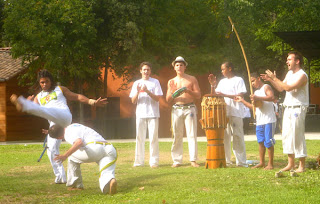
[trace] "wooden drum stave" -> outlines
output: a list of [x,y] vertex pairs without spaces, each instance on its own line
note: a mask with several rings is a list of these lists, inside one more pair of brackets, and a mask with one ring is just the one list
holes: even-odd
[[223,97],[211,95],[204,95],[201,105],[202,109],[202,117],[200,120],[203,129],[205,130],[207,138],[207,145],[206,164],[206,168],[214,169],[217,168],[226,167],[225,155],[224,146],[224,129],[226,128],[227,124],[226,109],[226,105]]

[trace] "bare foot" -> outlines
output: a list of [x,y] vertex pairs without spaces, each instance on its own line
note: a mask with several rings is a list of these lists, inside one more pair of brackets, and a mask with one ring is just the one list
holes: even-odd
[[191,164],[192,167],[198,167],[201,166],[194,161],[192,161]]
[[295,167],[288,165],[284,168],[280,170],[283,171],[289,171],[293,169]]
[[10,98],[10,100],[16,107],[17,111],[21,112],[22,110],[22,105],[18,102],[17,98],[18,99],[17,95],[13,94],[12,94]]
[[273,168],[273,166],[269,165],[265,167],[264,170],[272,170]]
[[108,194],[112,195],[116,193],[117,191],[117,183],[116,179],[112,178],[114,179],[111,179],[109,183],[104,187],[103,192],[104,194]]
[[306,171],[305,168],[300,167],[294,172],[298,173],[302,173]]
[[264,166],[264,164],[260,163],[255,166],[250,169],[260,168],[263,168]]
[[179,164],[173,164],[172,167],[175,168],[182,166]]

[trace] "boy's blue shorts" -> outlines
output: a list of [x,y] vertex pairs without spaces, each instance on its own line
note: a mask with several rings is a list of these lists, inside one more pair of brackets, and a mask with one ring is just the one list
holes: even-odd
[[273,137],[274,135],[274,131],[275,127],[274,123],[267,123],[269,124],[261,125],[256,126],[256,134],[258,143],[260,143],[264,142],[264,146],[267,148],[269,148],[275,145],[275,141]]

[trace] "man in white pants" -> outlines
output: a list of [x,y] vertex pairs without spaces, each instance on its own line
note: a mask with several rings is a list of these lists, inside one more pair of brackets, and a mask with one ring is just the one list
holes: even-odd
[[[33,96],[29,97],[28,100],[21,96],[17,97],[14,93],[10,98],[11,102],[16,105],[17,110],[41,117],[48,120],[50,126],[57,124],[63,127],[70,125],[72,121],[72,115],[67,104],[67,100],[74,101],[78,101],[82,103],[87,104],[94,106],[103,106],[107,103],[107,99],[102,99],[100,98],[96,100],[88,98],[82,95],[71,92],[67,87],[61,86],[57,86],[55,81],[53,77],[50,72],[44,69],[39,71],[38,74],[37,84],[40,92],[34,97],[33,102],[31,100]],[[59,149],[61,142],[61,140],[53,138],[48,135],[47,138],[47,154],[53,168],[53,171],[55,175],[55,184],[62,184],[66,183],[66,177],[63,165],[54,161],[53,159],[56,154],[59,154]]]
[[[194,101],[201,98],[201,94],[199,86],[197,79],[193,76],[186,74],[185,71],[188,64],[183,57],[179,56],[171,63],[173,67],[176,72],[177,76],[173,78],[168,81],[168,87],[166,97],[167,102],[173,102],[174,104],[172,107],[171,117],[172,129],[174,139],[171,150],[171,154],[173,161],[172,167],[179,167],[182,165],[183,157],[183,140],[184,130],[186,131],[186,135],[188,140],[189,154],[189,158],[192,167],[199,167],[199,164],[196,163],[198,153],[197,144],[197,111],[195,106]],[[175,91],[180,90],[185,90],[179,95],[174,95]]]
[[305,171],[305,159],[307,156],[307,151],[304,132],[305,132],[305,120],[308,104],[309,106],[308,78],[307,74],[302,70],[303,62],[303,57],[300,53],[292,51],[288,53],[287,61],[286,63],[288,67],[288,73],[283,81],[277,78],[275,72],[273,74],[270,70],[266,70],[266,74],[262,74],[261,77],[265,80],[270,82],[279,92],[286,91],[286,95],[283,104],[285,108],[283,116],[282,134],[283,142],[283,153],[288,155],[288,165],[280,171],[285,171],[294,170],[295,163],[294,159],[299,157],[299,166],[296,172],[300,173]]
[[150,157],[149,164],[151,168],[157,168],[159,164],[159,154],[158,133],[159,119],[160,115],[159,108],[159,99],[163,94],[159,81],[157,79],[150,77],[151,73],[152,65],[148,62],[142,62],[139,67],[142,78],[134,82],[129,96],[134,104],[136,104],[136,145],[134,167],[144,166],[145,147],[145,143],[147,132],[147,130],[149,134],[150,146]]
[[243,104],[234,100],[235,96],[243,96],[247,91],[244,82],[242,78],[237,76],[233,73],[233,64],[230,62],[224,62],[221,66],[221,72],[225,78],[219,81],[217,88],[216,85],[216,79],[213,75],[209,75],[209,82],[214,89],[216,87],[215,91],[217,95],[224,96],[225,101],[226,105],[226,115],[229,121],[228,122],[224,137],[224,144],[226,160],[227,165],[231,165],[231,135],[233,138],[233,152],[236,158],[236,165],[242,167],[247,167],[246,160],[246,153],[244,137],[243,124],[243,120],[245,113],[245,108]]
[[62,155],[56,155],[55,160],[61,163],[68,158],[68,173],[67,186],[72,188],[79,189],[83,189],[82,177],[81,173],[80,164],[83,163],[88,163],[95,162],[99,165],[100,175],[99,182],[101,191],[106,194],[115,194],[117,189],[117,183],[115,177],[115,170],[117,157],[117,153],[115,149],[112,144],[108,143],[102,136],[92,129],[80,124],[75,123],[64,128],[58,125],[54,125],[49,128],[48,132],[51,137],[58,139],[64,139],[73,146]]

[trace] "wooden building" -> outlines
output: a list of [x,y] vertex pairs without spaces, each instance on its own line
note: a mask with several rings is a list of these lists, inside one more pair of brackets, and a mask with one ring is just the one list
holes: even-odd
[[22,63],[21,59],[13,59],[10,54],[10,48],[0,48],[0,141],[6,141],[29,140],[43,140],[44,137],[41,132],[41,128],[47,128],[48,124],[47,120],[34,116],[29,115],[16,111],[15,107],[10,101],[10,96],[14,93],[18,95],[26,95],[28,91],[27,87],[22,87],[18,85],[18,76],[26,70],[26,67],[22,67]]

